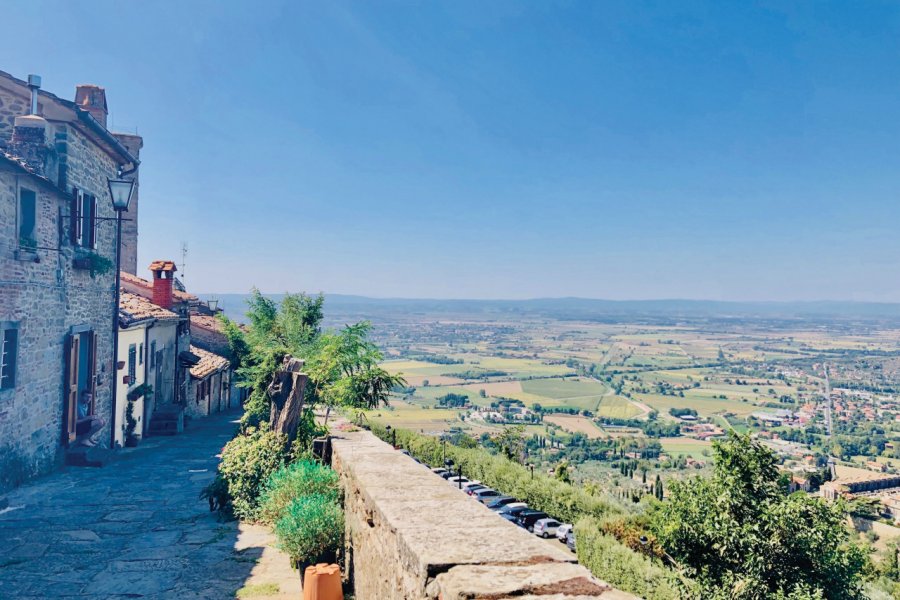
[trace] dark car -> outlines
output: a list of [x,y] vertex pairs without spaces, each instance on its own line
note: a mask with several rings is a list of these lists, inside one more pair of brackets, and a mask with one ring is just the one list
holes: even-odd
[[536,510],[528,510],[520,512],[517,516],[516,522],[519,526],[524,528],[531,532],[535,523],[540,519],[544,519],[549,517],[545,512]]
[[521,506],[507,506],[503,508],[499,511],[500,516],[509,521],[515,523],[517,517],[521,512],[529,509],[526,504]]
[[507,496],[500,496],[492,499],[486,504],[488,508],[495,511],[500,509],[508,504],[518,501],[515,498]]
[[571,529],[566,535],[565,541],[567,546],[572,552],[576,552],[576,545],[574,529]]

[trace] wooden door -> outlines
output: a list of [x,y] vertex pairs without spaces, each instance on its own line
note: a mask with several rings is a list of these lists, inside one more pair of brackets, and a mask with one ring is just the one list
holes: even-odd
[[67,443],[75,442],[76,436],[77,412],[79,390],[78,386],[80,345],[80,337],[76,335],[68,335],[65,346],[66,375],[65,388],[66,392],[65,403],[65,416],[66,438]]

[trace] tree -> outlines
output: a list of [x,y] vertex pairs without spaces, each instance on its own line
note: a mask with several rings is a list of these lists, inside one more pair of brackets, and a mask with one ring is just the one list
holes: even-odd
[[[714,468],[712,476],[672,482],[667,501],[656,508],[651,520],[651,529],[666,550],[689,576],[696,578],[705,591],[705,597],[746,599],[823,597],[830,600],[862,598],[861,581],[868,559],[862,548],[851,543],[844,520],[846,513],[843,503],[830,504],[801,492],[789,495],[780,487],[776,456],[763,445],[732,431],[727,440],[714,443]],[[796,595],[798,589],[805,590],[803,595]]]
[[524,434],[524,426],[519,425],[504,428],[502,432],[494,436],[492,440],[502,454],[510,460],[517,462],[521,462],[524,452],[525,445]]
[[569,465],[568,460],[562,460],[555,466],[554,471],[554,475],[556,479],[565,483],[571,483],[571,477],[569,473]]
[[658,500],[663,501],[663,484],[661,478],[657,473],[656,478],[654,485],[654,495]]

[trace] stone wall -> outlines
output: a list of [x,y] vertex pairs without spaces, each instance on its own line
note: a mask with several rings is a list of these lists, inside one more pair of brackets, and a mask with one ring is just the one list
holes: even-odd
[[332,465],[339,474],[345,495],[345,509],[348,545],[348,571],[357,600],[417,599],[438,598],[443,600],[525,598],[554,600],[600,598],[607,600],[633,598],[592,577],[586,569],[576,564],[574,555],[556,540],[542,540],[504,520],[427,469],[366,431],[339,432],[332,443]]
[[[65,441],[63,433],[65,349],[66,338],[75,329],[92,330],[97,339],[95,413],[107,422],[99,437],[101,445],[109,446],[112,415],[112,385],[114,378],[112,355],[112,326],[114,295],[114,271],[93,276],[88,271],[73,268],[74,249],[70,243],[68,232],[72,185],[96,196],[99,217],[114,217],[105,179],[115,175],[116,163],[73,127],[59,123],[49,125],[48,138],[56,141],[56,150],[67,156],[67,189],[60,189],[4,163],[0,164],[0,320],[16,323],[19,329],[16,387],[0,393],[0,488],[16,484],[32,476],[49,471],[60,463]],[[19,191],[22,187],[37,192],[37,250],[29,253],[18,248]],[[96,253],[115,260],[115,221],[100,221],[97,226]]]

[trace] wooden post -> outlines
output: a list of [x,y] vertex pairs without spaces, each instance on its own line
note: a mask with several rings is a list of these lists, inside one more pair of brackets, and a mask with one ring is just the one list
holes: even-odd
[[271,401],[270,420],[272,430],[287,435],[289,445],[296,437],[300,418],[303,408],[305,387],[308,377],[301,371],[305,362],[286,354],[283,360],[282,366],[275,374],[272,381],[267,389]]

